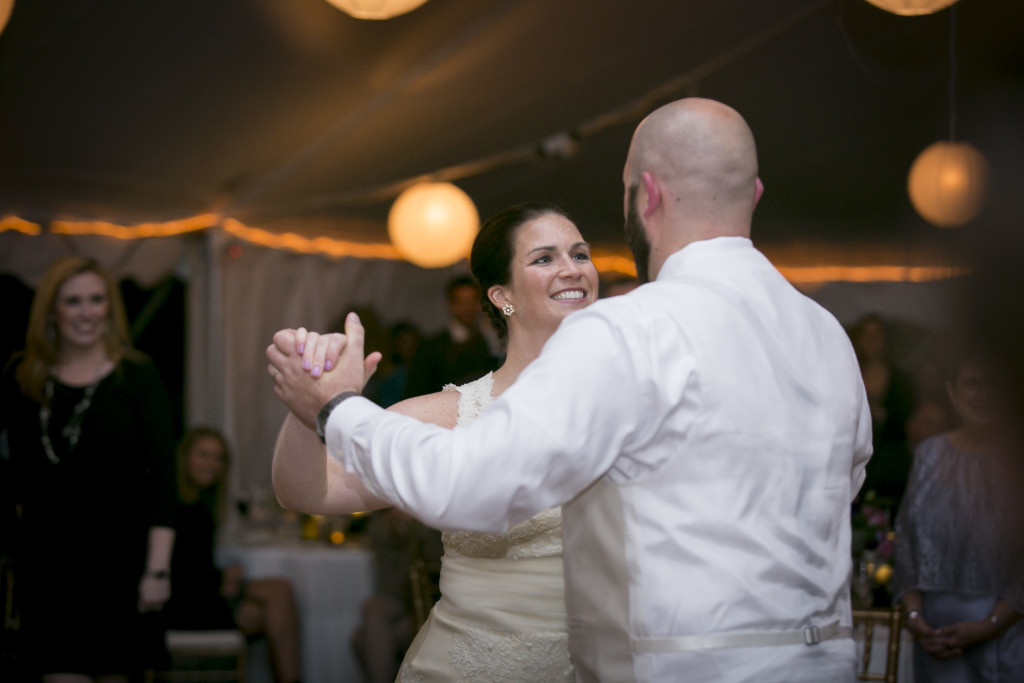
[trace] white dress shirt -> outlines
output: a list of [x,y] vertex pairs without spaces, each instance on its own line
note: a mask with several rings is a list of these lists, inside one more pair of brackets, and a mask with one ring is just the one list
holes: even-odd
[[693,243],[667,259],[656,281],[624,296],[603,300],[567,318],[534,363],[470,427],[449,431],[383,411],[361,398],[341,403],[326,425],[329,452],[359,474],[369,489],[434,526],[499,532],[543,509],[567,502],[563,526],[571,645],[581,680],[677,680],[688,671],[698,680],[804,680],[852,680],[853,641],[827,640],[816,646],[677,648],[668,641],[693,634],[758,633],[849,623],[850,501],[861,485],[871,449],[870,415],[856,359],[846,333],[829,313],[791,287],[746,238],[721,238]]

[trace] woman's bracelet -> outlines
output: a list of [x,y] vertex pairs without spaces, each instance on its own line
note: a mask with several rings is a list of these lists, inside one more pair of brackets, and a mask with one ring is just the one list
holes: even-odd
[[144,575],[147,576],[158,579],[170,579],[170,571],[166,569],[157,569],[153,570],[147,570]]

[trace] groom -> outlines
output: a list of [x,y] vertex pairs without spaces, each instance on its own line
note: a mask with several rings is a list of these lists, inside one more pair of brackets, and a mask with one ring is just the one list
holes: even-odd
[[626,233],[641,280],[652,280],[627,295],[603,300],[566,319],[535,362],[470,427],[449,431],[389,413],[358,397],[365,377],[361,326],[351,314],[338,367],[317,380],[300,371],[301,359],[282,334],[267,351],[278,394],[301,421],[318,429],[331,455],[359,474],[369,489],[434,526],[498,532],[552,505],[563,504],[563,539],[571,654],[581,681],[852,681],[855,652],[850,633],[850,501],[861,485],[871,449],[870,417],[856,359],[844,330],[831,315],[791,287],[749,240],[751,218],[761,191],[753,136],[739,113],[716,101],[693,98],[672,102],[649,115],[635,131],[624,170]]

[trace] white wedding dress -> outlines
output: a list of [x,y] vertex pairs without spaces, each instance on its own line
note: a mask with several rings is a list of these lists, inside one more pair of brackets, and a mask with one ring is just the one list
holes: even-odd
[[[551,508],[511,528],[507,533],[496,535],[467,531],[443,531],[444,552],[440,578],[441,597],[407,652],[398,677],[400,683],[440,682],[493,683],[520,681],[573,681],[575,672],[569,658],[567,624],[565,612],[560,508]],[[489,374],[475,381],[458,387],[447,385],[445,391],[460,391],[457,426],[467,426],[492,400],[493,375]]]

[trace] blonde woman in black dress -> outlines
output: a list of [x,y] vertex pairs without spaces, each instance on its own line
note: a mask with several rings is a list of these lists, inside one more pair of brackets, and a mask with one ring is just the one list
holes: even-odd
[[118,289],[107,270],[91,259],[75,255],[57,261],[47,270],[33,299],[25,348],[5,374],[0,407],[0,431],[6,431],[11,461],[12,491],[21,512],[22,547],[16,560],[26,670],[48,683],[117,683],[160,663],[162,634],[144,614],[157,612],[169,597],[175,497],[174,440],[169,402],[156,370],[130,343],[125,313]]

